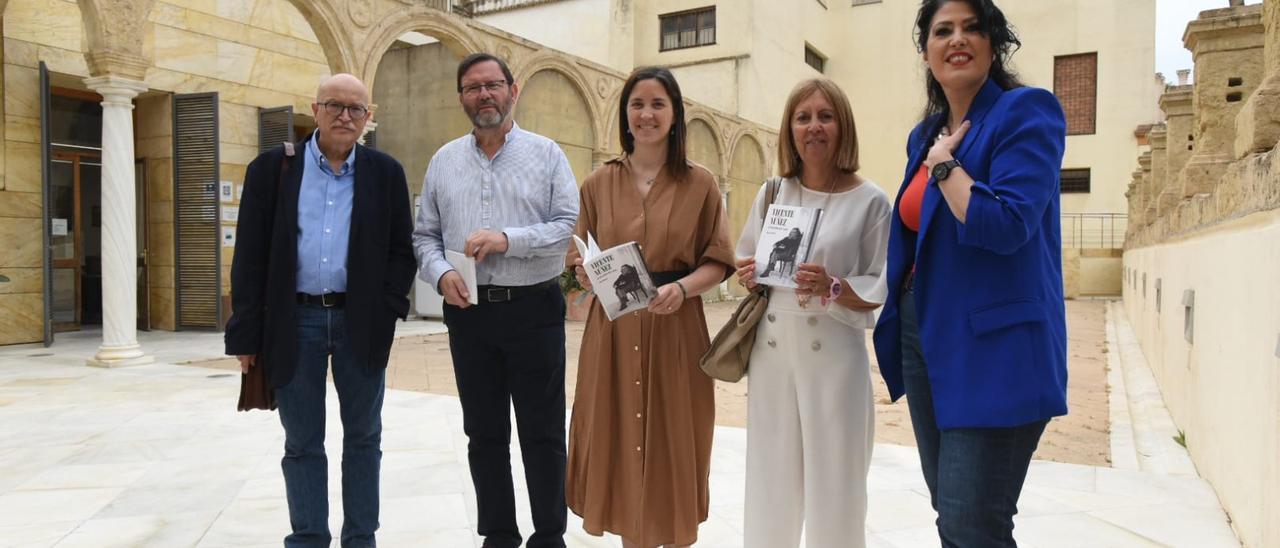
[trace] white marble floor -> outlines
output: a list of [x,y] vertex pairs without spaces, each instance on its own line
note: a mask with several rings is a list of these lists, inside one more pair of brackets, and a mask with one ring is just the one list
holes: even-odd
[[[289,525],[279,464],[284,436],[275,413],[234,411],[239,378],[217,371],[168,364],[217,354],[200,353],[219,348],[217,334],[163,334],[144,336],[144,346],[165,363],[107,371],[82,365],[97,346],[93,337],[65,337],[54,348],[8,347],[0,350],[0,547],[229,547],[278,546]],[[1023,495],[1015,533],[1022,546],[1062,547],[1147,546],[1227,547],[1239,545],[1211,488],[1196,476],[1035,461]],[[391,390],[385,398],[381,546],[475,548],[475,504],[467,467],[460,408],[456,398]],[[870,479],[868,544],[881,547],[937,546],[932,514],[913,448],[877,444]],[[741,547],[745,430],[717,427],[713,457],[711,518],[701,527],[699,547]],[[330,421],[327,447],[330,455],[332,531],[341,530],[338,472],[341,436],[338,421]],[[620,546],[616,538],[588,537],[572,514],[567,542],[574,547]],[[517,480],[517,499],[522,531],[531,532],[523,486]],[[515,477],[522,477],[517,445],[512,447]],[[330,389],[330,417],[337,417],[336,398]],[[411,329],[427,331],[437,328],[421,324]]]

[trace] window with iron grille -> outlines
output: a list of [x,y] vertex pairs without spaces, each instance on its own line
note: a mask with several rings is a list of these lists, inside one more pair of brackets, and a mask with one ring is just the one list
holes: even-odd
[[660,15],[660,51],[664,51],[716,44],[716,33],[715,6],[675,13]]
[[1063,107],[1066,118],[1068,135],[1094,134],[1096,129],[1097,85],[1097,52],[1083,54],[1054,57],[1054,92]]
[[805,51],[805,63],[821,73],[825,72],[824,70],[826,58],[812,47],[806,44]]
[[1083,169],[1063,169],[1060,175],[1061,189],[1061,193],[1089,193],[1091,186],[1091,171],[1088,167]]

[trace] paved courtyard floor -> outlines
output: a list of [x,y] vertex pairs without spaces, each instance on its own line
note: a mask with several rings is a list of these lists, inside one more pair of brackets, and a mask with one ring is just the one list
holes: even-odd
[[[64,335],[54,347],[26,346],[0,348],[0,546],[31,547],[229,547],[278,546],[289,525],[279,464],[284,437],[275,413],[234,411],[239,376],[222,371],[171,365],[219,355],[222,338],[218,334],[148,333],[141,340],[157,364],[114,370],[86,367],[83,361],[97,349],[96,333]],[[1136,366],[1142,361],[1118,307],[1108,307],[1109,353],[1114,467],[1034,461],[1023,495],[1015,533],[1022,547],[1165,546],[1210,547],[1239,546],[1215,495],[1164,434],[1171,425],[1150,400],[1149,375]],[[470,485],[458,400],[448,396],[389,389],[384,414],[381,547],[476,547],[474,493]],[[932,514],[914,448],[877,443],[870,478],[868,545],[883,547],[937,546]],[[711,478],[712,515],[701,529],[699,547],[741,547],[745,429],[721,426],[716,429]],[[341,507],[338,477],[341,431],[336,419],[328,425],[332,531],[341,529]],[[582,533],[580,521],[570,515],[568,542],[575,547],[621,546],[615,537],[597,538]],[[441,330],[434,321],[404,324],[403,335],[420,335]],[[522,532],[531,532],[523,486],[516,481]],[[513,445],[513,473],[522,477],[517,445]],[[330,387],[329,417],[337,416],[337,400]]]

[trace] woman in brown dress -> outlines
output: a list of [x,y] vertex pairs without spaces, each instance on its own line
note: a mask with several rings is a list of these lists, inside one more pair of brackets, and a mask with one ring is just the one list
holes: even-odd
[[[687,546],[696,541],[698,525],[707,519],[709,468],[714,419],[713,381],[699,370],[698,360],[710,344],[699,294],[716,286],[732,272],[733,255],[720,193],[711,172],[686,160],[684,111],[680,90],[669,70],[645,67],[632,73],[621,93],[619,124],[624,155],[605,164],[588,176],[581,187],[581,210],[575,233],[585,241],[590,233],[603,249],[635,240],[659,290],[647,309],[609,321],[598,302],[590,311],[581,348],[569,440],[566,498],[570,508],[583,518],[585,531],[596,536],[606,531],[622,536],[624,547]],[[583,287],[591,287],[575,249],[567,257]]]

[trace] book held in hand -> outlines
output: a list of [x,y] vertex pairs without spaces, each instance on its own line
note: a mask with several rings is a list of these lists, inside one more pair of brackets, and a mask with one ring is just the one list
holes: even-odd
[[817,208],[771,204],[767,212],[755,252],[755,281],[760,284],[794,288],[798,287],[794,278],[799,264],[807,261],[814,236],[823,210]]
[[657,292],[638,245],[632,241],[601,251],[591,234],[586,243],[575,234],[574,242],[579,254],[583,259],[583,265],[597,298],[610,321],[624,314],[645,309]]
[[478,305],[478,291],[476,267],[475,259],[460,252],[449,250],[445,250],[445,259],[463,279],[466,284],[469,295],[468,302],[473,305]]

